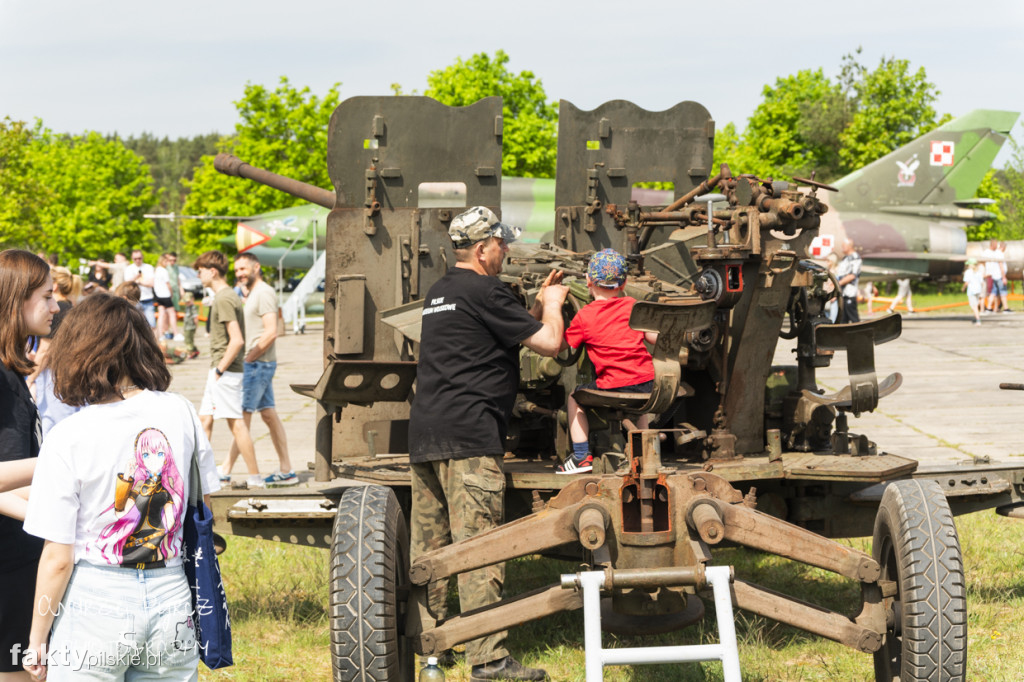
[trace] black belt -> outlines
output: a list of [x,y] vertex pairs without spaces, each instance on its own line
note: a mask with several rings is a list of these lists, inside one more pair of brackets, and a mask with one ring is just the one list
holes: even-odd
[[165,568],[165,560],[131,564],[122,564],[122,567],[135,569],[139,570],[143,570],[161,568]]

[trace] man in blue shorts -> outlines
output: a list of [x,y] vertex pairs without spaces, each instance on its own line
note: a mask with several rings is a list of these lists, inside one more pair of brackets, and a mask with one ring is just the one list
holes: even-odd
[[[266,425],[279,460],[279,470],[264,478],[267,486],[286,486],[298,483],[298,478],[292,467],[289,456],[285,429],[276,411],[272,382],[276,369],[276,339],[278,327],[278,308],[276,291],[262,279],[261,267],[257,256],[243,252],[236,257],[235,264],[236,283],[244,286],[248,292],[244,305],[246,338],[242,392],[242,411],[245,424],[250,426],[253,412],[258,412]],[[238,453],[233,446],[221,471],[222,479],[229,475]]]

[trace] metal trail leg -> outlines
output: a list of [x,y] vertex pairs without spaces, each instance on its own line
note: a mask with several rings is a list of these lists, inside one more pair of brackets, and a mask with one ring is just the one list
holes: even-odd
[[643,664],[655,664],[677,662],[693,662],[717,660],[722,661],[724,682],[741,682],[741,675],[730,591],[731,567],[707,567],[706,579],[713,589],[720,640],[719,644],[603,649],[601,642],[600,594],[605,584],[606,574],[600,571],[592,571],[562,576],[563,586],[575,581],[582,587],[583,595],[586,682],[603,682],[603,666],[610,665]]

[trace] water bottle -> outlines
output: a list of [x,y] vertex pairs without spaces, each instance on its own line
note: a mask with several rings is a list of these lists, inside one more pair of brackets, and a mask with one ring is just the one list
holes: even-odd
[[435,657],[429,657],[427,660],[427,665],[421,669],[418,680],[421,682],[444,682],[445,678],[444,672],[438,666],[438,659]]

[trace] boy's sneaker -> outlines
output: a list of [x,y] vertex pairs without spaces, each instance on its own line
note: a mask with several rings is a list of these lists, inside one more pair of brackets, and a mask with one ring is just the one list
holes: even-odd
[[284,473],[276,472],[268,476],[264,479],[265,484],[270,487],[287,486],[294,485],[299,482],[297,475],[294,471]]
[[556,474],[574,474],[591,472],[593,468],[593,456],[589,454],[582,460],[578,461],[571,455],[566,458],[562,465],[556,468]]
[[247,488],[261,488],[265,487],[265,480],[261,475],[257,474],[258,475],[250,475],[247,479]]

